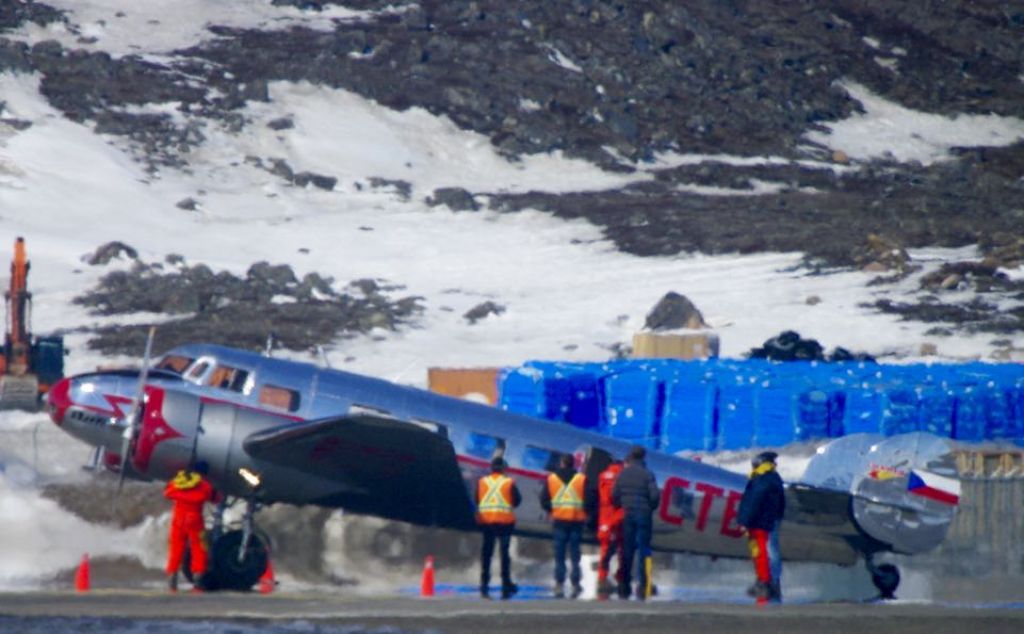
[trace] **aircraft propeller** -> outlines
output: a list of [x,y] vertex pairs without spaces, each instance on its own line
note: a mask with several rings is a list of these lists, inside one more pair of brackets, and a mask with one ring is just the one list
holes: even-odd
[[121,459],[117,487],[112,504],[112,514],[116,515],[118,500],[122,490],[130,459],[130,454],[140,426],[139,421],[142,411],[142,406],[145,396],[144,391],[149,368],[152,347],[156,326],[151,326],[148,333],[138,383],[126,421],[120,455]]

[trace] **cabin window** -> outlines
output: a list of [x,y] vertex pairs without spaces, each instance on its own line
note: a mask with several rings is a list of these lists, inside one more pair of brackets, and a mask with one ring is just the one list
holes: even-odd
[[267,384],[261,387],[259,393],[259,402],[263,405],[292,412],[297,411],[300,405],[300,394],[295,390]]
[[553,450],[527,445],[523,454],[523,467],[527,469],[542,471],[555,471],[559,466],[559,461],[562,454]]
[[249,376],[249,372],[245,370],[228,366],[220,365],[210,374],[207,384],[213,387],[219,388],[241,393],[244,391]]
[[166,355],[155,367],[158,369],[166,370],[182,375],[186,369],[193,361],[194,359],[178,355]]
[[466,453],[471,456],[485,459],[489,461],[496,455],[502,454],[505,449],[505,443],[504,439],[488,435],[471,432],[468,436],[468,443],[466,449]]

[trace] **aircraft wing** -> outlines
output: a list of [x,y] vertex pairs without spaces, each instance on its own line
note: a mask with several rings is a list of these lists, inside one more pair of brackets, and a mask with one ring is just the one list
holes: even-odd
[[335,499],[316,500],[320,504],[427,525],[441,524],[469,527],[474,525],[473,505],[460,474],[453,446],[444,434],[404,421],[361,413],[289,424],[252,434],[243,441],[244,450],[254,458],[337,482],[342,486]]

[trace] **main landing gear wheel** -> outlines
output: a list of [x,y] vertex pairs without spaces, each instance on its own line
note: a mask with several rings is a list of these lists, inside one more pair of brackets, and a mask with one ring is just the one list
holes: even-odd
[[210,578],[203,580],[209,589],[217,589],[246,591],[251,589],[265,572],[269,558],[266,544],[257,533],[250,535],[248,545],[242,558],[238,557],[243,538],[243,530],[233,530],[225,533],[215,540],[210,553],[210,572],[205,576]]
[[884,600],[891,600],[896,598],[894,593],[900,582],[900,573],[897,566],[888,563],[875,566],[870,560],[867,561],[868,569],[871,575],[872,582],[879,591],[879,599]]

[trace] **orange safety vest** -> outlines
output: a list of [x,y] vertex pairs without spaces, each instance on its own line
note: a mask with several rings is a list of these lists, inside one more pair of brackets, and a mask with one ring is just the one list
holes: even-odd
[[515,516],[512,503],[512,493],[513,479],[503,474],[493,473],[479,479],[477,496],[478,502],[478,510],[477,519],[480,524],[495,524],[502,525],[515,523]]
[[548,477],[547,485],[552,507],[551,516],[553,520],[570,521],[584,521],[586,517],[584,506],[584,498],[585,476],[579,473],[575,474],[568,484],[564,483],[557,474],[552,473]]

